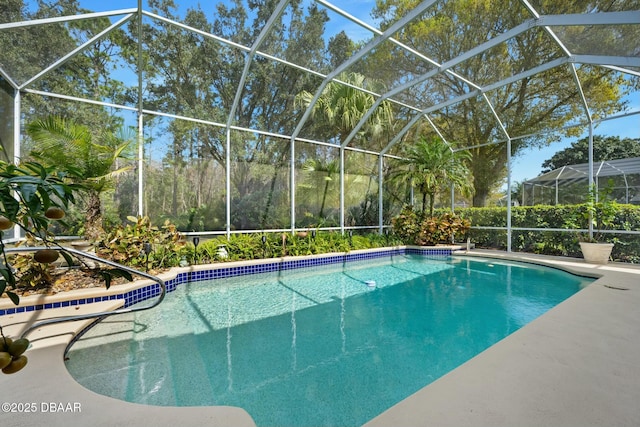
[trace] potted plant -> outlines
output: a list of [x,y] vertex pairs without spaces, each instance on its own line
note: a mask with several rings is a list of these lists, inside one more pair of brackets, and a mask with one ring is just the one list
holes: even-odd
[[581,236],[579,243],[584,258],[586,262],[600,264],[606,264],[609,260],[615,243],[603,242],[603,230],[609,229],[614,225],[615,215],[617,211],[617,205],[616,201],[609,198],[611,190],[608,189],[602,192],[600,199],[597,198],[597,191],[593,184],[589,190],[587,201],[585,204],[586,209],[583,214],[596,232],[586,237]]

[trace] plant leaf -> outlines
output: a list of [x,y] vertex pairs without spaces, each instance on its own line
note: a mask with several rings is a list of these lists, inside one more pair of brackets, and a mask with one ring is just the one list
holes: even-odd
[[14,293],[15,292],[7,291],[6,294],[15,305],[19,305],[19,296]]
[[62,256],[63,256],[67,263],[68,267],[71,267],[73,264],[73,259],[70,254],[63,250],[61,251],[60,252]]

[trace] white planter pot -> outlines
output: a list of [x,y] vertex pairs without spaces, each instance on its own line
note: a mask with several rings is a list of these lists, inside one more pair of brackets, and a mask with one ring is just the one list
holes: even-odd
[[602,264],[607,264],[609,260],[614,244],[612,243],[599,243],[579,242],[585,261],[589,263]]

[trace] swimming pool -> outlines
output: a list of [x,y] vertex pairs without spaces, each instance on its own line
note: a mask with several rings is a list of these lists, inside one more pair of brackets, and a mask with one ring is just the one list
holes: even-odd
[[587,279],[549,268],[510,262],[449,257],[398,255],[387,258],[184,284],[171,293],[157,310],[108,319],[90,330],[69,350],[67,367],[76,380],[93,391],[127,401],[159,405],[235,405],[247,410],[259,426],[358,426],[453,369],[516,330],[590,283]]

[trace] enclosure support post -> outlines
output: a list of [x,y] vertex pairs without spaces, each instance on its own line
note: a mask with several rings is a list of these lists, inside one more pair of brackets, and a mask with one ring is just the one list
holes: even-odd
[[507,139],[507,157],[506,161],[507,173],[507,241],[507,252],[511,252],[511,236],[512,232],[511,227],[511,208],[512,210],[511,201],[511,146],[512,140],[503,123],[486,94],[482,93],[484,100],[491,110],[502,131],[505,135]]
[[[13,121],[13,162],[16,166],[20,162],[21,152],[21,129],[20,125],[21,111],[21,94],[19,89],[14,89]],[[13,227],[14,233],[14,237],[16,240],[20,239],[20,229],[17,225]],[[10,160],[9,158],[6,160]]]
[[230,238],[230,227],[231,217],[230,219],[231,211],[230,207],[231,203],[231,186],[230,179],[231,157],[230,153],[231,149],[231,131],[230,127],[227,127],[226,132],[226,149],[225,164],[226,182],[225,186],[226,196],[226,234],[228,241]]
[[512,251],[512,239],[511,208],[512,210],[511,201],[511,138],[508,138],[507,141],[507,253]]
[[144,213],[144,144],[143,97],[142,54],[142,0],[138,0],[137,24],[138,28],[137,34],[138,38],[137,48],[137,52],[138,102],[137,116],[138,120],[138,133],[137,137],[138,149],[138,209],[137,207],[138,216],[142,217]]
[[384,230],[383,229],[383,174],[383,156],[379,154],[378,161],[378,197],[379,213],[378,211],[379,217],[379,234],[383,234]]
[[341,234],[344,235],[345,229],[344,200],[344,187],[345,189],[344,180],[344,165],[345,167],[344,159],[344,155],[345,149],[341,145],[340,150],[340,224]]
[[296,222],[295,211],[295,165],[295,139],[292,137],[290,141],[291,146],[290,149],[290,202],[291,232],[294,233],[295,229]]
[[[588,154],[588,169],[589,191],[591,191],[594,184],[594,176],[593,169],[594,165],[593,160],[593,123],[590,119],[589,126]],[[590,239],[593,238],[593,219],[592,212],[589,212],[588,227],[588,234]]]
[[[138,133],[137,137],[138,145],[138,207],[137,209],[138,215],[141,218],[144,214],[144,149],[143,118],[143,113],[140,111],[138,111]],[[142,93],[141,91],[138,93]]]
[[625,184],[625,203],[628,204],[629,202],[629,184],[627,180],[627,175],[625,174],[623,174],[623,176]]
[[[21,149],[20,145],[21,135],[20,119],[21,115],[21,94],[19,90],[15,88],[14,92],[13,113],[13,158],[12,160],[15,165],[19,164],[21,155]],[[7,160],[11,160],[8,157]]]

